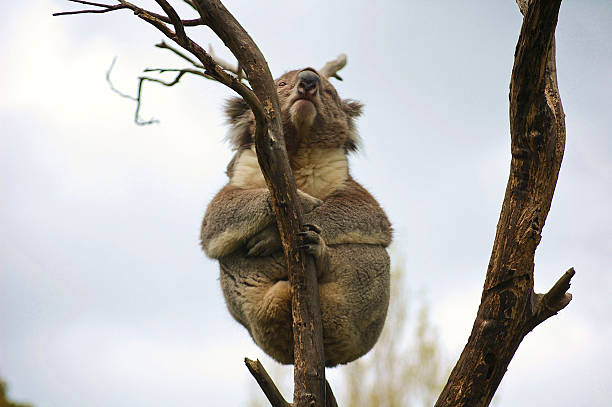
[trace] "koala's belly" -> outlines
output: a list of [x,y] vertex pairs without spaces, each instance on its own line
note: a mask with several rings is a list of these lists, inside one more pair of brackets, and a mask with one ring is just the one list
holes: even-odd
[[[357,244],[329,245],[330,267],[322,272],[319,283],[326,365],[331,366],[350,362],[369,351],[378,338],[385,319],[389,298],[389,258],[385,249],[378,245]],[[291,297],[285,261],[282,253],[266,257],[247,257],[245,250],[240,250],[220,260],[221,272],[220,281],[227,305],[232,315],[246,327],[257,344],[267,353],[281,363],[293,363],[293,340],[291,316]]]

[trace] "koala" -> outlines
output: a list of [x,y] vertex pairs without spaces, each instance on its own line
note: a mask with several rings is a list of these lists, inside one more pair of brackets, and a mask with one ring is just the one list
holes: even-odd
[[[348,154],[357,150],[359,143],[354,121],[361,113],[362,105],[354,100],[341,100],[331,82],[311,68],[287,72],[276,80],[287,152],[298,190],[298,196],[305,214],[305,226],[299,234],[305,248],[315,259],[320,297],[325,359],[326,366],[345,364],[367,353],[377,341],[385,320],[389,299],[390,260],[386,249],[392,238],[391,224],[379,204],[349,173]],[[230,314],[246,328],[253,339],[267,354],[283,364],[293,364],[293,346],[291,296],[287,267],[267,187],[257,161],[253,137],[255,128],[254,116],[242,98],[228,101],[226,108],[230,130],[228,137],[237,152],[226,169],[229,181],[209,204],[202,223],[201,242],[204,253],[219,261],[221,286]]]

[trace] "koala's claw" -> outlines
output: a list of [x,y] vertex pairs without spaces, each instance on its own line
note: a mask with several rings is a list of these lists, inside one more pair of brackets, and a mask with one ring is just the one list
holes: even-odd
[[321,234],[322,232],[321,228],[318,225],[309,223],[305,223],[303,226],[304,229],[312,231],[318,234]]
[[327,248],[324,240],[321,236],[321,229],[319,226],[312,224],[304,224],[302,231],[297,233],[297,234],[301,241],[300,249],[304,249],[307,253],[313,256],[317,259],[321,258],[325,255]]

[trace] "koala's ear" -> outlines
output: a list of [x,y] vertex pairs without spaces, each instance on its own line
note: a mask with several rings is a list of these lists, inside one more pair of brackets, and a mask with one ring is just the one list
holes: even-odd
[[225,113],[227,117],[227,123],[232,124],[248,111],[250,110],[248,104],[242,98],[238,97],[234,97],[227,100],[225,106]]
[[358,150],[360,143],[360,138],[356,128],[355,118],[362,114],[363,104],[357,101],[348,99],[342,102],[343,109],[347,115],[348,119],[349,132],[345,145],[346,150],[353,152]]
[[363,104],[357,101],[349,99],[345,99],[347,100],[343,100],[343,109],[347,115],[351,118],[355,118],[361,115],[362,113],[363,108]]
[[248,145],[252,142],[250,133],[249,133],[251,121],[250,109],[247,103],[241,98],[236,97],[228,100],[225,106],[225,113],[227,117],[227,122],[230,126],[230,129],[227,135],[227,138],[235,149],[241,147]]

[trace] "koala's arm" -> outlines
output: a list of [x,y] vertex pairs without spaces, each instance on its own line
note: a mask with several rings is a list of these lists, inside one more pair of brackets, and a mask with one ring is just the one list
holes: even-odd
[[[202,223],[201,234],[201,243],[204,251],[210,258],[219,258],[230,254],[246,243],[249,239],[270,225],[275,219],[270,200],[270,194],[267,188],[243,189],[228,184],[214,197],[208,207]],[[321,204],[321,201],[298,190],[298,195],[305,211],[310,211],[316,206]]]
[[335,192],[324,200],[323,204],[317,207],[305,216],[305,223],[318,225],[322,231],[321,235],[328,245],[357,243],[381,245],[385,247],[390,244],[392,237],[392,229],[389,220],[376,200],[362,186],[352,179],[346,181],[346,187]]

